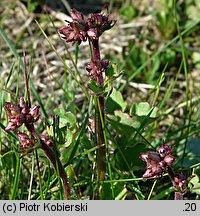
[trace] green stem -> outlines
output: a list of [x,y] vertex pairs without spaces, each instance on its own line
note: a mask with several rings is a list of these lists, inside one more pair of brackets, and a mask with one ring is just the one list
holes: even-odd
[[39,158],[37,153],[37,149],[36,148],[35,153],[37,166],[38,170],[39,184],[40,192],[40,196],[42,200],[44,199],[43,196],[42,184],[41,175],[39,164]]

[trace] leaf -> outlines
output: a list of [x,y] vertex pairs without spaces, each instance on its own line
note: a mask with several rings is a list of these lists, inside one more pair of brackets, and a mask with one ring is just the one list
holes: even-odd
[[140,126],[139,122],[137,121],[129,115],[127,113],[123,113],[122,111],[117,110],[114,112],[115,116],[116,116],[120,118],[120,123],[123,123],[121,124],[126,125],[136,129],[137,128]]
[[59,107],[55,110],[55,114],[59,116],[60,117],[59,120],[59,128],[61,128],[67,126],[70,128],[75,128],[76,126],[76,118],[74,114],[70,112],[66,112],[66,110],[60,106],[61,107]]
[[100,93],[102,91],[99,87],[96,81],[92,80],[91,80],[89,84],[88,85],[88,86],[92,92],[94,92],[96,94]]
[[126,187],[124,187],[122,191],[118,194],[117,195],[115,198],[115,200],[124,200],[126,198],[128,191]]
[[126,6],[122,7],[121,11],[120,9],[121,15],[125,17],[126,21],[130,21],[132,19],[137,16],[138,12],[138,9],[134,7],[133,6],[133,5],[129,6]]
[[106,103],[106,112],[110,114],[113,114],[115,110],[122,110],[123,112],[125,111],[127,106],[127,102],[125,102],[120,91],[118,91],[114,88],[110,96],[107,98]]
[[136,115],[140,117],[149,116],[150,118],[154,118],[158,117],[157,111],[158,113],[158,108],[156,107],[151,108],[149,104],[150,103],[145,102],[141,102],[136,104],[135,104],[131,107],[130,111],[130,115],[132,116]]
[[134,117],[129,116],[127,113],[123,113],[122,111],[116,110],[114,113],[114,115],[107,115],[107,118],[109,122],[110,122],[112,126],[119,134],[124,135],[128,137],[129,136],[133,133],[134,133],[136,129],[140,127],[140,122]]
[[[129,170],[128,166],[133,169],[139,169],[139,167],[143,167],[144,166],[144,162],[139,158],[141,152],[143,152],[146,150],[145,145],[141,144],[138,144],[136,145],[124,148],[118,149],[115,150],[114,157],[115,165],[118,169],[126,171],[130,171]],[[118,142],[118,146],[121,146],[120,142],[119,144]]]
[[76,136],[74,135],[77,133],[69,130],[68,129],[65,137],[65,143],[60,146],[65,147],[69,147],[75,140]]
[[199,175],[195,175],[189,182],[189,185],[190,191],[199,195],[200,195],[200,181],[198,180],[200,180],[198,176]]
[[112,77],[119,74],[118,67],[118,65],[116,64],[111,64],[107,70],[106,71],[106,76],[108,77]]

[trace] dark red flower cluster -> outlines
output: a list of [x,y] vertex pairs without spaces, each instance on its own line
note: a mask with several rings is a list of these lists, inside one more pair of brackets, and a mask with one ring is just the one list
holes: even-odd
[[20,97],[18,106],[10,103],[11,102],[6,102],[5,106],[5,110],[7,111],[9,121],[8,126],[4,129],[8,131],[9,130],[13,131],[20,127],[23,123],[28,124],[32,124],[38,120],[39,118],[39,106],[35,106],[31,108],[29,108],[27,104],[25,102],[23,97]]
[[103,72],[105,72],[109,64],[109,60],[106,59],[97,61],[94,60],[89,63],[88,64],[86,68],[86,69],[89,73],[89,75],[90,75],[92,79],[96,79],[97,77],[102,75]]
[[[32,147],[37,143],[37,138],[36,140],[35,136],[32,135],[30,138],[26,133],[18,132],[17,135],[19,140],[21,144],[20,146],[23,148],[27,148]],[[53,149],[53,143],[52,141],[47,134],[40,134],[39,136],[40,140],[44,142],[49,148]]]
[[74,45],[77,41],[79,45],[82,41],[86,41],[87,39],[85,20],[83,14],[74,9],[72,9],[71,12],[72,22],[68,22],[68,25],[60,29],[59,31],[62,36],[62,37],[67,43],[72,42],[72,45]]
[[101,34],[105,31],[111,28],[116,22],[116,20],[111,20],[110,21],[108,13],[107,15],[100,13],[91,14],[90,18],[85,19],[84,15],[76,10],[77,9],[72,9],[71,12],[72,21],[67,21],[68,25],[60,29],[59,31],[62,36],[63,40],[64,38],[67,43],[72,42],[73,46],[77,41],[79,45],[83,41],[86,41],[88,37],[92,40],[98,40]]
[[[8,126],[4,129],[8,131],[13,131],[19,128],[23,125],[24,123],[30,133],[30,136],[25,133],[19,132],[17,134],[19,140],[21,144],[20,147],[25,148],[33,147],[37,142],[36,134],[34,128],[33,123],[39,120],[39,108],[41,108],[37,105],[33,106],[34,107],[29,108],[28,104],[25,102],[23,97],[20,97],[18,106],[9,102],[5,102],[5,109],[7,112],[9,121]],[[39,136],[40,140],[42,141],[51,148],[53,148],[53,142],[52,142],[47,134],[42,134],[40,135]]]
[[20,132],[18,132],[17,135],[19,140],[21,144],[20,146],[23,148],[27,148],[31,147],[35,145],[36,142],[37,144],[37,139],[34,137],[30,138],[27,134]]
[[143,178],[148,178],[156,176],[158,177],[162,176],[163,173],[166,168],[167,167],[171,166],[174,162],[176,160],[174,156],[172,156],[172,154],[173,148],[169,148],[171,147],[165,144],[161,144],[163,145],[158,149],[158,152],[153,152],[141,153],[140,158],[147,163],[147,168],[143,176]]
[[98,14],[91,14],[91,18],[90,16],[87,20],[87,26],[88,28],[87,33],[88,37],[92,40],[96,40],[101,36],[104,31],[108,30],[114,26],[116,22],[116,20],[111,20],[109,19],[109,15],[104,15],[100,13]]

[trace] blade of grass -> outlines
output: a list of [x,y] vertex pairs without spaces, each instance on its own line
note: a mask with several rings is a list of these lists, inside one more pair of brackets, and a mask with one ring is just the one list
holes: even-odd
[[20,178],[21,166],[21,160],[18,154],[15,154],[16,160],[16,166],[15,175],[13,188],[11,198],[13,201],[16,197],[16,196],[18,189],[19,182]]
[[[113,178],[112,175],[111,166],[109,154],[109,148],[107,139],[105,126],[104,123],[105,120],[103,119],[101,106],[100,103],[99,99],[98,97],[97,102],[98,108],[100,116],[100,119],[102,127],[105,144],[106,150],[106,158],[108,169],[108,170],[109,175],[111,182]],[[115,195],[114,191],[114,187],[112,183],[111,184],[112,197],[114,200]]]
[[30,182],[28,196],[28,200],[31,200],[31,196],[32,188],[34,173],[34,168],[35,158],[33,153],[32,156],[32,161],[31,165],[32,163],[31,172]]
[[158,200],[165,199],[163,198],[169,195],[174,192],[174,188],[172,187],[171,187],[167,188],[167,189],[162,191],[152,198],[151,200]]
[[[181,44],[181,51],[183,60],[184,70],[186,85],[186,108],[185,112],[186,114],[184,116],[184,120],[183,124],[186,124],[187,118],[189,122],[186,132],[187,135],[189,133],[191,117],[192,110],[191,112],[191,106],[188,105],[190,91],[189,93],[189,87],[188,70],[187,55],[185,47],[183,38],[180,31],[179,20],[178,22],[176,7],[176,0],[173,1],[174,9],[174,13],[176,25],[180,42]],[[186,147],[187,147],[188,135],[185,140],[183,153],[182,158],[182,163],[183,163],[185,155]],[[183,133],[183,131],[182,130],[180,137],[182,137]]]
[[67,10],[69,14],[71,9],[71,8],[68,2],[69,1],[63,0],[61,0],[61,1]]
[[179,68],[175,78],[174,82],[173,82],[169,85],[170,86],[166,88],[166,92],[163,99],[162,100],[160,106],[160,110],[162,110],[162,109],[165,105],[170,97],[176,84],[181,71],[183,65],[183,61],[182,61]]
[[149,194],[147,200],[150,200],[151,197],[154,189],[157,182],[157,180],[155,180],[152,186]]
[[152,104],[152,106],[155,106],[157,100],[159,96],[160,89],[161,85],[164,80],[164,77],[166,69],[168,65],[169,64],[166,64],[158,80],[158,82],[156,86],[155,87],[156,90]]
[[35,149],[35,153],[36,161],[38,171],[39,185],[40,197],[43,201],[44,200],[43,195],[42,182],[40,169],[39,162],[39,157],[37,151],[37,149]]

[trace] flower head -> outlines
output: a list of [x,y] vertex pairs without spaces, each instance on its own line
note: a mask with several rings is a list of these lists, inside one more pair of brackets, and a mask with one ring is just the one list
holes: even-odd
[[102,33],[107,30],[113,27],[116,22],[116,20],[110,20],[108,14],[104,15],[103,13],[94,13],[90,15],[91,16],[86,19],[85,19],[84,15],[76,10],[77,9],[72,9],[70,13],[72,18],[72,21],[67,21],[68,25],[60,29],[59,32],[60,33],[62,37],[67,43],[72,42],[73,46],[77,41],[79,45],[80,43],[86,41],[88,37],[89,39],[94,40],[98,40]]
[[95,40],[96,40],[101,36],[104,31],[108,30],[114,26],[116,22],[116,20],[110,20],[108,14],[105,15],[101,13],[94,13],[96,14],[92,14],[87,20],[87,22],[88,28],[87,33],[90,39]]
[[5,109],[8,115],[8,118],[9,122],[5,130],[9,130],[13,131],[20,127],[23,123],[28,124],[32,124],[38,120],[39,118],[39,106],[35,106],[29,109],[22,96],[19,100],[19,104],[17,105],[9,103],[11,102],[6,102],[5,105]]
[[85,19],[83,14],[74,9],[72,9],[71,12],[72,21],[70,22],[66,21],[68,22],[68,25],[60,29],[59,32],[60,33],[62,37],[67,43],[72,42],[72,45],[74,45],[77,41],[79,45],[82,41],[86,41],[87,40],[86,25]]
[[18,132],[17,135],[19,140],[21,144],[20,146],[23,148],[28,148],[32,146],[34,146],[37,141],[37,139],[33,137],[34,138],[30,138],[27,134],[20,132]]
[[187,186],[189,182],[194,176],[195,175],[192,175],[187,178],[186,178],[182,172],[178,172],[180,173],[176,173],[173,180],[173,185],[175,188],[177,190],[183,193],[186,192],[187,188]]
[[174,156],[171,155],[173,150],[169,145],[162,144],[162,145],[158,150],[158,152],[151,152],[141,153],[140,158],[144,161],[146,162],[146,166],[147,166],[146,170],[143,176],[143,178],[148,178],[156,176],[158,177],[162,176],[163,173],[166,168],[167,167],[171,166],[174,162],[176,160]]
[[89,73],[90,76],[94,79],[99,76],[102,75],[103,72],[105,72],[109,64],[109,60],[105,59],[104,60],[96,61],[94,61],[94,60],[89,63],[86,68],[86,69]]
[[146,162],[147,168],[144,174],[143,173],[143,178],[148,178],[156,176],[161,176],[163,173],[164,169],[162,160],[160,156],[157,152],[148,152],[146,153],[141,153],[140,158],[144,161]]

